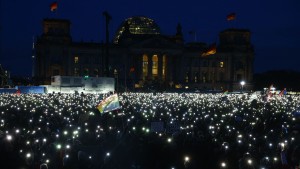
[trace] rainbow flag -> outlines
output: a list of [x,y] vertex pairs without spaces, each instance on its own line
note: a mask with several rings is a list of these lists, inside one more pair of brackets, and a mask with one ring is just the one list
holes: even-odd
[[118,96],[117,94],[114,94],[110,96],[101,101],[97,106],[97,108],[100,112],[101,113],[109,112],[117,109],[121,108],[119,101]]

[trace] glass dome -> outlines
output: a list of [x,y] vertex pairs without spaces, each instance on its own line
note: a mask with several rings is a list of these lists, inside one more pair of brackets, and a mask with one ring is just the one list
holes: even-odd
[[128,25],[129,32],[132,34],[160,34],[160,30],[157,24],[152,19],[145,17],[133,17],[126,19],[121,25],[118,30],[114,39],[114,43],[118,44],[120,38],[125,30],[126,25]]

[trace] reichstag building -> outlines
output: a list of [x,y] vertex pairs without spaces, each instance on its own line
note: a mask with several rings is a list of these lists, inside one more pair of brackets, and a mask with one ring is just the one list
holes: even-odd
[[[121,23],[112,40],[106,43],[86,42],[74,42],[70,33],[70,21],[62,19],[43,19],[43,33],[38,38],[36,42],[34,66],[35,78],[40,84],[50,84],[52,76],[58,75],[65,76],[81,76],[86,78],[108,76],[116,78],[116,83],[118,88],[126,88],[130,89],[145,88],[152,86],[164,89],[171,88],[181,88],[232,91],[241,89],[240,81],[245,81],[244,90],[252,90],[254,51],[251,41],[250,31],[245,29],[227,29],[220,32],[218,42],[212,50],[210,44],[197,42],[185,43],[180,23],[174,29],[177,33],[171,36],[161,34],[159,26],[152,19],[145,17],[131,17]],[[212,52],[206,55],[205,52]]]

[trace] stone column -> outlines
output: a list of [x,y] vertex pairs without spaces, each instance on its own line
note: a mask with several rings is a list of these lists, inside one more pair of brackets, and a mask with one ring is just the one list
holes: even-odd
[[166,80],[168,81],[172,81],[173,79],[172,75],[173,76],[172,60],[171,62],[172,58],[173,57],[168,56],[166,62],[167,60],[166,65],[167,66],[166,73]]
[[162,59],[163,55],[158,55],[158,79],[162,79],[162,67],[163,65],[162,66],[163,62],[163,57]]
[[149,54],[148,57],[148,79],[152,79],[152,64],[153,66],[152,61],[153,54]]

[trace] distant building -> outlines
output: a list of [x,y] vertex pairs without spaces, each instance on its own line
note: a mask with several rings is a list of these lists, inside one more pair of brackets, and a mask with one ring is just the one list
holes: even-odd
[[[110,77],[115,77],[117,81],[116,86],[131,88],[147,87],[152,86],[167,88],[180,87],[184,87],[215,90],[237,90],[241,89],[240,81],[244,80],[246,83],[244,89],[248,90],[252,89],[253,64],[254,58],[254,50],[250,40],[250,31],[242,29],[228,29],[219,33],[219,42],[216,47],[216,53],[208,56],[201,56],[207,49],[209,45],[202,43],[184,43],[183,37],[180,24],[178,24],[175,35],[171,36],[163,35],[160,32],[159,26],[151,19],[144,17],[132,17],[125,20],[120,26],[113,39],[113,42],[108,45],[103,43],[87,42],[73,42],[70,33],[70,23],[68,20],[56,19],[43,19],[43,34],[38,38],[36,43],[35,78],[42,84],[50,84],[51,76],[59,75],[64,76],[82,76],[99,77],[105,75],[105,63],[108,63]],[[104,60],[108,57],[108,61]]]
[[9,87],[11,85],[10,78],[10,74],[6,69],[5,71],[0,63],[0,88],[7,87]]

